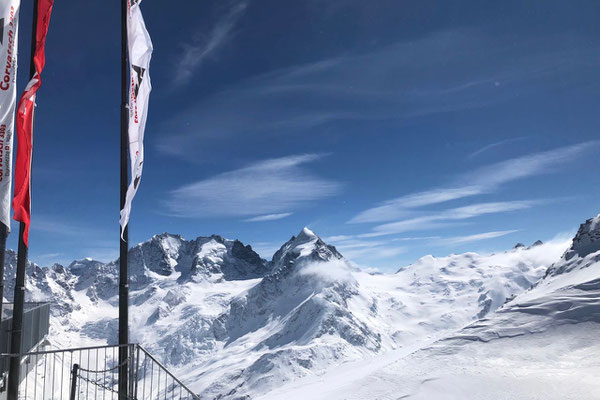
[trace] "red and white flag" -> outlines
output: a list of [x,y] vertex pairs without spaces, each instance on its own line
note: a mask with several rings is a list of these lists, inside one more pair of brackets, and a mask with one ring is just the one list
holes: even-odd
[[31,171],[33,140],[33,120],[36,95],[37,91],[41,85],[41,74],[45,64],[45,41],[47,36],[53,4],[53,0],[38,0],[38,13],[36,33],[36,48],[33,59],[35,74],[29,82],[19,101],[17,111],[17,152],[15,166],[15,188],[13,200],[14,216],[15,220],[25,223],[25,228],[23,237],[24,243],[28,245],[29,230],[31,210]]
[[129,148],[131,164],[131,181],[126,194],[126,202],[120,213],[121,233],[128,224],[131,210],[131,204],[140,183],[144,159],[144,152],[143,143],[151,85],[149,73],[149,68],[153,47],[149,34],[145,26],[144,20],[139,6],[142,0],[128,0],[127,32],[130,69],[129,106],[129,122],[128,126]]
[[10,230],[10,201],[12,181],[12,163],[14,122],[15,118],[14,114],[16,103],[17,50],[18,46],[18,27],[20,0],[0,0],[0,63],[2,74],[0,81],[0,222]]

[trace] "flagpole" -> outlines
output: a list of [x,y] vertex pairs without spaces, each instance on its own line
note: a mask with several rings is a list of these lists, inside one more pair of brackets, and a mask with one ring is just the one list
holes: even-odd
[[[24,240],[24,235],[27,225],[23,222],[19,222],[19,231],[17,265],[16,278],[14,292],[14,298],[11,334],[11,345],[10,350],[12,354],[21,353],[22,330],[24,306],[25,284],[25,279],[28,256],[28,247]],[[16,357],[11,357],[10,361],[8,381],[7,396],[8,400],[18,400],[18,389],[20,378],[20,368],[21,356]],[[29,80],[31,80],[36,72],[34,60],[36,51],[37,41],[38,0],[33,0],[32,21],[32,30]],[[32,108],[32,124],[31,129],[33,134],[34,111]]]
[[[119,291],[119,343],[121,346],[119,349],[119,400],[127,400],[128,376],[128,367],[127,363],[128,353],[128,345],[129,340],[128,335],[128,297],[129,293],[128,270],[128,225],[126,225],[120,237],[120,270],[119,274],[120,278]],[[121,115],[120,120],[121,124],[120,161],[120,211],[125,207],[128,182],[128,114],[127,105],[128,101],[127,58],[127,22],[128,0],[121,0]]]

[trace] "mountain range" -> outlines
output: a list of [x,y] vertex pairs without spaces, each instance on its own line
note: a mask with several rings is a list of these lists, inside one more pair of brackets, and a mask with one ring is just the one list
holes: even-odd
[[[314,399],[483,398],[471,394],[504,381],[495,375],[478,379],[473,366],[495,359],[502,370],[502,357],[489,355],[486,349],[512,348],[512,342],[527,350],[522,342],[541,337],[550,342],[573,343],[593,355],[600,355],[600,348],[595,342],[587,346],[582,339],[600,331],[600,215],[583,223],[573,241],[537,242],[528,247],[520,244],[505,252],[483,255],[474,253],[456,254],[440,258],[426,256],[392,274],[372,273],[357,268],[307,227],[280,247],[270,261],[264,260],[248,245],[216,235],[188,241],[178,235],[160,234],[130,249],[130,337],[146,347],[205,399],[309,398]],[[45,268],[29,262],[27,269],[27,300],[52,302],[50,342],[57,348],[117,342],[118,260],[107,264],[85,258],[64,266],[57,264]],[[558,389],[533,385],[548,398],[564,399],[568,391],[586,390],[589,398],[600,398],[600,385],[592,380],[580,383],[576,390],[562,384]],[[16,256],[10,249],[6,253],[6,295],[13,293]],[[600,371],[600,363],[591,359],[580,376]],[[519,354],[529,354],[541,369],[548,366],[524,350]],[[481,368],[484,374],[494,368],[487,364]],[[517,366],[529,365],[523,359]]]

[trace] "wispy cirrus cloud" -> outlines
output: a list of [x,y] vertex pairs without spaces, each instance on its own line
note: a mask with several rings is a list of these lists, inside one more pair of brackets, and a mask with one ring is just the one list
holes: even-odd
[[520,137],[516,137],[498,141],[487,145],[483,147],[468,155],[469,158],[473,158],[478,156],[493,149],[507,144],[516,142],[524,140],[528,138],[527,136],[522,136]]
[[453,185],[443,188],[436,188],[406,195],[386,201],[379,205],[361,212],[348,221],[352,223],[384,222],[413,215],[416,208],[437,204],[493,192],[499,189],[501,185],[516,180],[554,172],[561,166],[576,159],[581,156],[598,148],[600,141],[591,141],[532,154],[488,165],[471,172],[460,175],[455,181]]
[[276,214],[272,214],[262,215],[250,218],[243,220],[246,222],[257,222],[270,221],[282,219],[287,217],[293,214],[294,213],[278,213]]
[[[338,121],[407,120],[417,117],[461,110],[483,108],[509,100],[528,92],[540,91],[537,83],[543,80],[545,89],[550,90],[559,83],[555,77],[567,74],[578,79],[577,71],[589,68],[589,63],[600,66],[600,51],[595,43],[588,43],[567,35],[559,36],[553,41],[546,37],[542,40],[530,39],[507,46],[505,38],[484,35],[466,30],[440,31],[414,41],[400,42],[366,52],[357,52],[295,65],[269,72],[235,84],[224,90],[202,98],[165,123],[172,133],[168,145],[162,142],[157,144],[164,153],[179,155],[194,154],[206,148],[206,140],[218,141],[225,137],[258,134],[305,132],[311,128]],[[194,48],[182,63],[183,76],[187,76],[205,52]],[[591,55],[588,63],[576,55],[583,53]],[[489,54],[495,54],[492,62]]]
[[457,245],[475,242],[485,240],[496,238],[511,234],[520,231],[518,230],[506,230],[502,231],[495,231],[487,232],[476,234],[446,238],[439,241],[440,244],[448,246],[451,245]]
[[406,247],[398,245],[398,242],[393,239],[381,239],[371,240],[349,235],[338,235],[325,238],[326,242],[334,244],[339,251],[348,259],[355,262],[360,262],[364,260],[383,259],[393,257],[406,252]]
[[233,38],[236,25],[245,13],[249,3],[248,1],[239,1],[231,6],[224,15],[220,17],[207,35],[203,35],[197,34],[195,40],[191,43],[185,44],[183,48],[183,54],[179,57],[179,61],[176,67],[175,80],[175,85],[182,85],[191,80],[195,71],[208,59],[212,57]]
[[316,176],[304,168],[306,164],[317,161],[324,156],[321,154],[304,154],[260,161],[239,169],[222,173],[206,179],[183,186],[170,192],[165,204],[170,215],[189,218],[214,217],[253,217],[255,221],[287,216],[291,210],[313,201],[338,194],[342,187],[341,183]]
[[353,223],[372,222],[380,222],[405,217],[411,213],[410,209],[441,203],[453,200],[476,195],[482,193],[482,188],[478,186],[466,186],[464,187],[434,189],[407,195],[394,199],[386,201],[380,205],[366,210],[353,217],[349,222]]
[[496,188],[500,185],[518,179],[539,175],[555,172],[566,163],[573,161],[584,154],[596,150],[600,144],[600,141],[595,140],[562,147],[548,151],[535,153],[521,157],[511,159],[486,166],[461,176],[462,181],[474,182],[476,186],[490,187],[490,189]]
[[383,236],[408,232],[436,229],[454,226],[462,224],[462,221],[489,214],[502,213],[528,209],[544,201],[538,200],[525,200],[523,201],[514,201],[500,202],[480,203],[451,209],[419,217],[377,225],[372,230],[373,232],[358,235],[365,238]]

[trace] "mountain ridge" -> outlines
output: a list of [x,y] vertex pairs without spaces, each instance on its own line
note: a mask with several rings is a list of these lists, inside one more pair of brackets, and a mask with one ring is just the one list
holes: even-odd
[[[339,364],[382,354],[393,350],[427,343],[492,314],[513,297],[526,291],[545,274],[549,265],[564,253],[566,246],[549,243],[488,255],[469,253],[439,257],[426,256],[393,274],[371,274],[357,269],[335,248],[305,227],[279,248],[270,261],[264,260],[249,245],[214,234],[186,241],[182,236],[164,233],[153,237],[130,250],[131,291],[130,296],[131,339],[143,344],[203,396],[217,399],[247,399],[303,376],[318,373]],[[43,268],[31,263],[28,267],[28,299],[54,299],[51,338],[55,346],[72,347],[74,343],[116,343],[118,260],[105,264],[90,259],[74,260],[67,268],[57,264]]]

